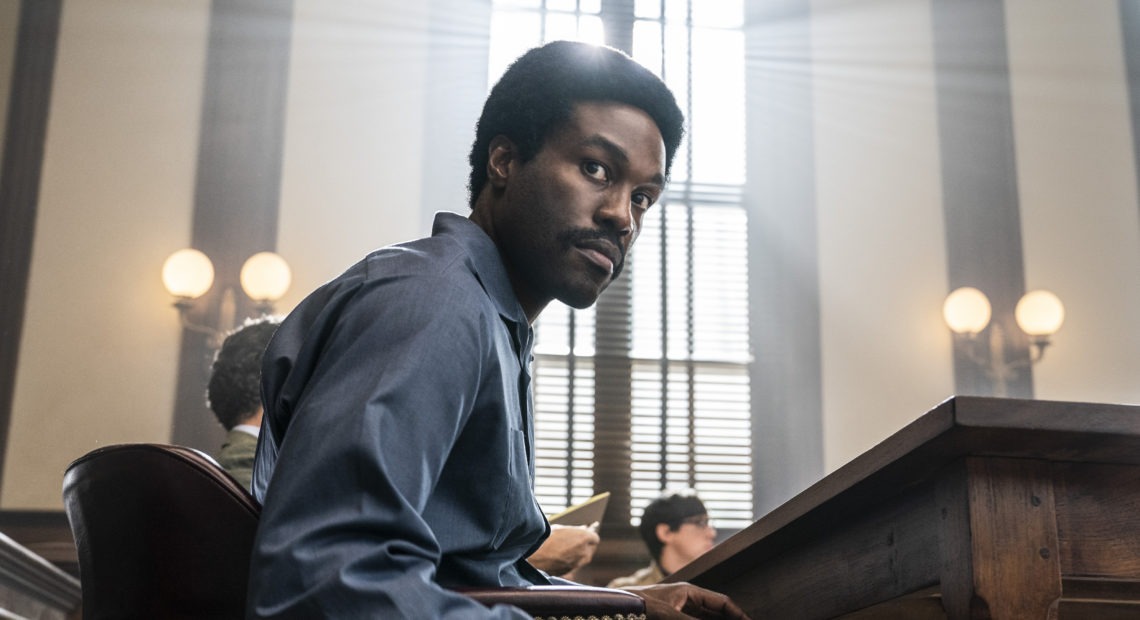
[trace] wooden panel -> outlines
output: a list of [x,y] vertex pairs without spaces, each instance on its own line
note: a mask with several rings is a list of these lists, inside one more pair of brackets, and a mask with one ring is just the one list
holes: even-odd
[[[970,517],[968,473],[966,463],[963,459],[947,469],[939,483],[938,492],[938,516],[942,529],[938,550],[942,573],[940,579],[940,593],[948,597],[956,614],[968,614],[973,591],[972,567],[974,562],[973,555],[973,546],[970,542]],[[939,606],[945,609],[945,604]]]
[[[1062,593],[1057,527],[1054,515],[1054,499],[1048,462],[1019,459],[972,458],[967,460],[972,556],[973,560],[973,597],[968,601],[971,617],[1015,620],[1025,618],[1053,619],[1057,617],[1057,605]],[[955,611],[963,601],[952,604],[944,591],[944,606],[952,617],[968,617]],[[980,613],[978,606],[986,606],[986,613]]]
[[1140,510],[1140,466],[1061,463],[1054,466],[1056,482],[1057,522],[1061,538],[1062,570],[1067,575],[1140,579],[1140,528],[1135,527]]
[[945,528],[940,548],[943,571],[941,592],[947,616],[953,618],[992,618],[997,619],[1056,618],[1058,601],[1062,595],[1058,539],[1049,462],[1036,460],[970,457],[957,464],[947,474],[940,489],[940,517]]
[[1140,484],[1134,471],[1140,471],[1140,407],[1130,406],[954,397],[669,577],[669,581],[688,581],[729,594],[754,617],[826,618],[938,618],[986,618],[1116,618],[1140,611]]
[[946,620],[947,617],[942,605],[942,601],[937,588],[931,587],[909,595],[841,616],[836,620]]
[[[941,598],[936,589],[930,589],[841,616],[836,620],[946,620],[948,617],[943,607]],[[1130,601],[1070,600],[1063,598],[1059,606],[1059,620],[1134,620],[1140,616],[1140,597],[1135,597]]]
[[776,509],[679,571],[672,579],[706,583],[720,583],[746,572],[755,564],[777,555],[781,550],[799,543],[782,529],[814,512],[855,514],[936,476],[941,469],[968,455],[1000,456],[1074,462],[1107,462],[1140,464],[1140,407],[1130,406],[969,397],[956,397],[946,401]]
[[807,619],[834,617],[851,610],[890,600],[937,584],[939,572],[938,554],[931,551],[937,548],[939,534],[933,488],[926,486],[859,513],[833,513],[828,519],[810,518],[798,523],[787,532],[796,543],[771,560],[714,587],[730,596],[747,610],[764,610],[764,617]]
[[1068,602],[1063,601],[1060,606],[1059,617],[1063,620],[1134,620],[1140,616],[1140,607],[1134,604],[1114,603]]
[[1126,579],[1074,577],[1064,576],[1063,581],[1064,600],[1069,602],[1080,603],[1108,602],[1113,601],[1125,602],[1132,606],[1140,605],[1140,578]]

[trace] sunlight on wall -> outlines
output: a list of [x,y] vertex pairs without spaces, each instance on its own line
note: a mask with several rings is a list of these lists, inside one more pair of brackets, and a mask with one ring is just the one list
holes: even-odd
[[951,341],[939,314],[947,288],[947,279],[929,5],[905,1],[854,4],[817,0],[813,19],[815,111],[823,365],[823,388],[826,470],[831,471],[888,436],[953,392]]
[[154,3],[135,0],[110,3],[65,3],[47,136],[25,320],[4,472],[3,508],[59,508],[63,469],[73,459],[101,445],[131,441],[169,441],[180,332],[177,317],[159,278],[162,263],[171,250],[189,245],[209,3],[205,0]]
[[1129,105],[1118,11],[1115,3],[1070,4],[1007,0],[1013,112],[1028,289],[1049,288],[1061,298],[1069,315],[1046,356],[1033,370],[1038,399],[1140,403],[1137,370],[1140,366],[1140,335],[1135,318],[1140,315],[1140,224],[1130,130]]
[[278,249],[294,269],[294,284],[285,298],[276,306],[279,312],[287,311],[321,283],[331,279],[376,247],[428,234],[420,227],[424,89],[427,58],[427,8],[419,3],[405,3],[381,10],[372,3],[355,0],[330,1],[297,1],[291,54]]

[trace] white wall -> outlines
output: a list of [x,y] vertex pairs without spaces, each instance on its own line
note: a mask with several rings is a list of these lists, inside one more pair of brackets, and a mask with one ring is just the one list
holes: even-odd
[[[2,509],[58,509],[63,470],[71,460],[98,446],[124,442],[169,442],[182,328],[160,281],[161,264],[169,253],[190,244],[200,118],[209,24],[210,0],[65,2],[54,82],[27,307],[0,504]],[[287,311],[308,292],[378,246],[424,234],[421,201],[427,10],[418,3],[297,0],[288,92],[278,250],[294,267],[294,285],[277,310]]]
[[[947,283],[929,0],[812,0],[814,106],[822,336],[825,468],[833,471],[954,392],[951,340],[939,314]],[[1069,317],[1044,360],[1033,369],[1037,399],[1140,403],[1140,329],[1133,318],[1140,315],[1140,217],[1119,12],[1115,2],[1076,3],[1006,0],[1013,120],[1027,289],[1049,288],[1065,302]]]
[[861,453],[953,393],[951,339],[941,322],[941,303],[948,289],[929,0],[888,0],[858,3],[815,0],[812,5],[813,74],[822,344],[825,468],[830,471]]
[[1006,0],[1014,123],[1027,287],[1051,289],[1061,298],[1067,309],[1066,322],[1045,358],[1034,369],[1036,396],[1043,399],[1140,403],[1140,332],[1135,319],[1140,316],[1140,222],[1127,88],[1118,3]]
[[372,2],[365,0],[301,0],[296,2],[289,80],[278,250],[294,269],[294,284],[276,310],[285,312],[321,283],[335,276],[376,247],[426,235],[421,223],[422,136],[427,45],[427,8],[424,3]]
[[95,1],[64,4],[48,126],[27,301],[0,503],[5,509],[59,508],[63,468],[73,459],[98,446],[126,441],[169,441],[180,332],[177,317],[159,279],[162,262],[172,250],[189,245],[209,0],[172,0],[158,4],[144,0]]

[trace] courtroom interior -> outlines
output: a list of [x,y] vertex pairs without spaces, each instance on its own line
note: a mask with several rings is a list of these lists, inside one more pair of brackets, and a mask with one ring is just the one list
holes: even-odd
[[[535,492],[548,516],[608,491],[597,554],[574,578],[597,587],[644,567],[650,558],[636,529],[643,509],[666,489],[696,491],[721,544],[674,576],[711,588],[726,586],[754,617],[1019,618],[1060,606],[1061,617],[1140,617],[1140,533],[1140,526],[1140,263],[1140,2],[1004,0],[187,0],[0,0],[0,555],[18,568],[0,579],[0,608],[19,617],[81,618],[80,566],[61,490],[70,464],[97,449],[123,444],[167,444],[217,455],[227,436],[204,397],[213,359],[226,332],[251,317],[283,314],[373,249],[427,235],[439,210],[467,215],[468,153],[483,100],[510,61],[529,48],[559,38],[609,45],[630,54],[669,84],[686,116],[686,131],[664,196],[649,214],[625,272],[588,310],[552,304],[534,326]],[[1033,547],[1033,557],[987,567],[981,556],[1004,557],[1009,536]],[[1044,586],[1007,596],[1007,576]],[[1020,512],[1021,493],[1049,512]],[[999,507],[996,514],[977,513],[978,498]]]

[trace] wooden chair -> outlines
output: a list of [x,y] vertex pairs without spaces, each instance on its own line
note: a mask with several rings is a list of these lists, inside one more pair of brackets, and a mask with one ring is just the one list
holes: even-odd
[[[84,618],[243,619],[249,566],[260,509],[258,503],[209,456],[190,448],[156,444],[123,444],[96,449],[73,462],[66,470],[63,488],[64,505],[78,552]],[[644,619],[644,601],[625,591],[584,587],[537,586],[530,588],[492,588],[461,591],[487,605],[502,603],[518,606],[540,620],[578,617],[620,620]]]

